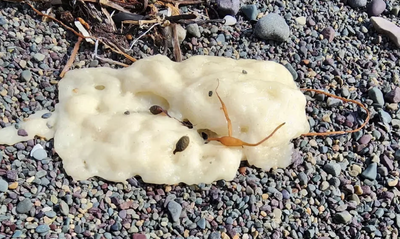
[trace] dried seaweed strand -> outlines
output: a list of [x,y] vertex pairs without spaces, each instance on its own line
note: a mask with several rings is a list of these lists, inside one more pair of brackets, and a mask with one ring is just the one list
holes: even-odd
[[72,28],[64,24],[64,23],[57,19],[49,15],[43,13],[36,9],[33,5],[28,2],[23,2],[25,3],[31,7],[33,11],[34,11],[39,15],[43,17],[46,17],[60,24],[67,29],[71,31],[76,35],[79,37],[84,38],[92,38],[90,37],[86,37],[81,34],[80,33],[76,31]]
[[299,90],[313,92],[326,95],[327,96],[334,98],[339,99],[347,103],[353,103],[359,106],[366,111],[367,115],[367,116],[363,124],[359,127],[357,129],[344,131],[340,131],[326,132],[319,133],[313,132],[300,135],[302,136],[325,136],[342,134],[351,133],[357,132],[364,128],[369,121],[370,117],[370,113],[368,109],[361,103],[357,101],[349,99],[348,99],[338,96],[325,92],[321,90],[309,89],[301,89]]
[[61,73],[60,72],[60,77],[63,78],[66,73],[69,69],[73,63],[75,59],[77,53],[79,49],[81,43],[83,39],[84,38],[79,37],[77,42],[76,42],[72,52],[71,51],[71,55],[63,69]]
[[84,2],[99,3],[102,5],[104,5],[114,9],[118,10],[122,12],[130,13],[131,12],[126,9],[113,2],[106,0],[83,0]]
[[52,20],[60,24],[67,29],[71,31],[76,35],[79,37],[84,38],[90,38],[94,40],[98,40],[105,45],[118,54],[122,55],[131,61],[134,62],[137,60],[120,49],[116,46],[111,47],[110,45],[105,43],[104,40],[102,40],[93,36],[87,36],[89,37],[84,36],[80,33],[76,31],[72,28],[66,25],[59,20],[51,16],[45,14],[41,12],[34,7],[30,3],[26,2],[23,3],[25,3],[31,7],[38,15],[42,16],[47,17]]

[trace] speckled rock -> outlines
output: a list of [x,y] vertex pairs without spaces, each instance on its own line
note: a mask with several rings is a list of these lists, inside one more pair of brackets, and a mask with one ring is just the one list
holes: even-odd
[[288,39],[290,34],[290,30],[288,25],[283,17],[278,14],[275,13],[271,13],[266,16],[262,17],[257,23],[254,30],[255,35],[262,39],[267,40],[274,40],[279,42],[283,42],[287,40]]
[[240,7],[240,1],[238,0],[217,0],[217,4],[218,12],[220,13],[220,17],[222,17],[226,15],[231,15],[235,16],[239,11]]
[[367,4],[367,0],[348,0],[347,2],[351,7],[356,8],[365,7]]
[[400,47],[400,27],[399,27],[395,24],[381,17],[371,17],[371,21],[374,27],[377,31],[386,35],[392,40],[397,47]]

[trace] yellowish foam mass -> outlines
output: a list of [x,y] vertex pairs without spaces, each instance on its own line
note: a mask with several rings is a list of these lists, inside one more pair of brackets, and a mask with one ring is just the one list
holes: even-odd
[[[0,130],[0,144],[12,144],[32,138],[36,135],[48,138],[54,137],[54,148],[62,159],[66,173],[78,181],[97,175],[109,181],[123,181],[138,174],[146,183],[173,184],[183,182],[188,184],[209,183],[219,179],[232,180],[235,176],[241,160],[246,159],[251,164],[266,170],[276,167],[287,167],[291,161],[292,147],[290,140],[308,132],[309,127],[305,112],[306,99],[293,80],[291,75],[285,67],[275,62],[248,60],[235,60],[221,57],[195,56],[179,63],[173,62],[164,56],[158,55],[138,61],[131,66],[124,69],[99,68],[72,70],[59,83],[59,102],[49,120],[40,117],[45,111],[38,112],[19,126],[28,132],[28,137],[18,136],[15,128],[11,126]],[[266,137],[281,123],[286,123],[271,139],[256,147],[227,147],[213,141],[207,144],[197,130],[204,129],[210,130],[220,136],[228,135],[226,119],[214,91],[217,85],[217,78],[220,82],[218,92],[225,103],[233,126],[233,136],[249,143],[255,143]],[[149,108],[154,105],[159,105],[166,109],[173,118],[162,115],[154,115],[149,112]],[[173,153],[177,142],[184,136],[188,136],[190,140],[189,145],[181,152]],[[182,125],[178,120],[188,119],[193,125],[192,129]]]

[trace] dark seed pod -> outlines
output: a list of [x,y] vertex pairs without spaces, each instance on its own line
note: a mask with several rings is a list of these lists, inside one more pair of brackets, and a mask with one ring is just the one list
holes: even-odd
[[193,125],[188,119],[184,119],[181,123],[183,124],[181,125],[188,127],[190,129],[194,128],[193,127]]
[[28,136],[28,133],[24,130],[26,129],[20,129],[17,131],[17,135],[20,136],[24,137]]
[[151,106],[149,110],[150,110],[150,112],[154,115],[160,114],[160,113],[164,112],[163,108],[162,107],[157,105],[152,105],[154,106]]
[[247,71],[246,70],[242,70],[242,74],[247,74]]
[[209,91],[208,95],[209,95],[210,98],[213,94],[213,91]]
[[180,138],[176,144],[176,148],[173,152],[174,155],[177,152],[181,152],[185,150],[188,146],[190,142],[190,138],[188,136],[184,136]]
[[46,113],[42,115],[41,118],[46,119],[47,119],[51,117],[52,113]]
[[126,115],[130,115],[130,111],[128,110],[129,111],[125,111],[124,114]]

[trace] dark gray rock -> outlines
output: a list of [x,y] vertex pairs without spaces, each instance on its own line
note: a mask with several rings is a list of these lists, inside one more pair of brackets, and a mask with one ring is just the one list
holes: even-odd
[[29,212],[33,206],[33,205],[30,199],[28,198],[26,198],[24,199],[17,204],[16,211],[19,213],[25,214]]
[[334,163],[327,163],[324,167],[323,169],[328,173],[334,176],[339,176],[341,172],[341,168],[340,164]]
[[366,179],[373,180],[375,180],[377,176],[377,163],[371,163],[361,174],[362,177]]
[[31,80],[32,78],[32,74],[30,70],[25,70],[21,72],[21,76],[22,80],[26,81],[27,82]]
[[326,39],[329,41],[327,42],[332,42],[335,36],[335,30],[331,27],[327,27],[323,29],[321,33],[323,35],[324,39]]
[[349,223],[352,219],[352,215],[347,211],[345,211],[335,214],[334,219],[334,220],[336,223],[345,224]]
[[385,95],[385,98],[388,102],[393,103],[399,103],[400,101],[400,88],[398,87],[394,87],[396,88],[392,90]]
[[198,24],[189,24],[186,28],[186,29],[189,34],[198,38],[202,36],[201,35]]
[[288,25],[283,17],[278,14],[274,13],[271,13],[266,16],[262,17],[257,23],[254,31],[255,35],[262,39],[267,40],[274,40],[279,42],[283,42],[287,40],[288,39],[290,34],[290,30]]
[[246,17],[250,20],[252,21],[256,20],[258,14],[258,10],[256,5],[254,4],[250,4],[252,5],[246,5],[242,7],[241,6],[241,10]]
[[172,200],[168,204],[168,210],[172,219],[174,222],[178,222],[182,211],[182,206],[178,203]]
[[372,87],[368,92],[369,97],[376,103],[380,106],[383,106],[385,102],[384,101],[383,93],[382,92],[379,88],[375,87]]
[[217,7],[221,18],[227,15],[231,15],[234,16],[239,12],[240,6],[240,1],[238,0],[217,0]]

